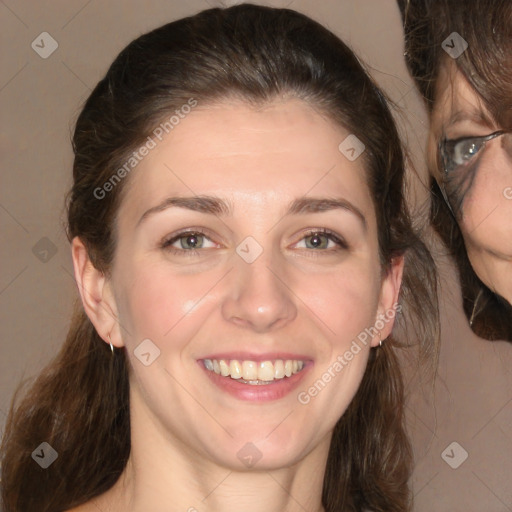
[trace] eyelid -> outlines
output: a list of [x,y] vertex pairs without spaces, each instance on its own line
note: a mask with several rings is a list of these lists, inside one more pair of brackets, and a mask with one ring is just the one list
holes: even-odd
[[461,142],[471,140],[476,140],[485,142],[503,134],[507,132],[499,130],[487,135],[477,136],[465,136],[454,139],[447,139],[446,136],[442,139],[442,144],[450,143],[450,145],[454,145]]

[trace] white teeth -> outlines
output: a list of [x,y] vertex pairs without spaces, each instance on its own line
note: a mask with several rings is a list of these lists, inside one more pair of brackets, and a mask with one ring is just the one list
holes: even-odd
[[234,360],[233,359],[230,363],[229,368],[229,375],[234,379],[238,379],[242,378],[242,367],[238,361]]
[[258,376],[257,364],[253,361],[243,361],[242,366],[242,378],[245,380],[257,380]]
[[277,360],[274,364],[274,378],[277,379],[282,379],[285,375],[285,371],[284,362],[281,360]]
[[257,376],[258,380],[263,381],[270,381],[274,380],[275,376],[274,366],[271,361],[264,361],[259,363],[258,368],[258,372]]
[[220,370],[220,374],[223,376],[228,376],[230,373],[230,368],[224,360],[220,360],[219,362]]
[[304,361],[296,360],[281,360],[256,362],[249,360],[240,361],[236,360],[213,359],[204,359],[204,365],[206,369],[224,377],[230,377],[244,383],[254,385],[259,385],[271,382],[271,381],[288,377],[300,371],[304,368]]

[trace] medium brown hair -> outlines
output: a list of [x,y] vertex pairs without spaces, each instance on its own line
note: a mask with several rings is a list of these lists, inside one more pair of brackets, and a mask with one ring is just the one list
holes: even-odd
[[[300,98],[359,138],[367,148],[362,156],[378,222],[379,251],[384,273],[394,257],[406,256],[401,298],[405,313],[416,328],[416,339],[423,357],[434,358],[438,335],[438,320],[435,267],[429,252],[412,227],[404,197],[404,160],[400,140],[384,97],[349,48],[325,28],[298,12],[244,4],[226,9],[211,9],[166,25],[136,39],[121,52],[85,103],[74,132],[74,184],[69,196],[68,238],[79,237],[85,243],[94,266],[108,274],[115,250],[115,217],[129,176],[99,201],[93,191],[102,186],[163,119],[193,98],[201,104],[233,97],[260,106],[284,95]],[[59,512],[83,503],[109,489],[119,477],[129,457],[130,443],[128,363],[123,349],[116,350],[114,358],[79,305],[63,349],[9,414],[2,452],[3,470],[2,495],[6,512]],[[408,484],[411,470],[411,450],[404,426],[404,389],[397,355],[403,343],[390,336],[381,349],[371,350],[365,375],[356,396],[335,427],[324,478],[323,501],[326,512],[343,511],[409,512],[411,500]],[[40,441],[47,441],[60,454],[57,460],[44,471],[29,456]]]
[[[440,68],[449,57],[440,45],[452,32],[456,32],[466,40],[468,47],[454,62],[460,72],[479,96],[497,124],[507,131],[512,130],[512,2],[508,0],[473,0],[466,2],[455,0],[398,0],[404,25],[406,63],[425,101],[428,111],[432,113],[436,98],[436,89]],[[441,161],[438,154],[437,161],[430,164],[432,200],[431,205],[431,219],[433,226],[449,250],[457,266],[461,287],[464,311],[473,331],[479,336],[491,340],[512,340],[512,307],[506,300],[489,289],[477,276],[469,260],[460,228],[445,201],[441,189],[442,184]]]

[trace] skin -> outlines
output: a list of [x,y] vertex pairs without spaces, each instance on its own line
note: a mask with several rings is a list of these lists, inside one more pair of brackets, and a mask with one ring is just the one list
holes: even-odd
[[[310,387],[350,346],[355,337],[393,307],[398,297],[404,260],[398,258],[384,276],[379,263],[376,220],[361,157],[351,163],[337,148],[350,132],[326,119],[301,100],[290,99],[274,102],[258,110],[238,101],[197,107],[136,167],[117,215],[118,245],[109,279],[93,267],[79,238],[72,241],[72,252],[76,277],[86,312],[104,340],[125,349],[130,362],[132,449],[127,467],[113,489],[76,510],[129,511],[298,511],[322,511],[321,490],[332,430],[356,393],[366,367],[369,351],[380,342],[376,335],[328,385],[306,405],[298,403],[297,393]],[[314,362],[298,389],[278,400],[255,404],[232,397],[213,385],[196,361],[214,351],[227,352],[239,349],[259,353],[279,350],[306,355]],[[231,215],[203,213],[173,206],[138,221],[144,213],[170,196],[199,196],[221,197],[231,208]],[[348,209],[285,215],[290,202],[300,197],[343,198],[362,212],[367,226]],[[210,240],[194,255],[173,252],[160,246],[163,239],[189,227],[205,229]],[[309,229],[329,228],[348,242],[348,250],[331,243],[324,249],[307,248],[305,237]],[[160,357],[147,368],[134,355],[134,349],[147,337],[162,351]],[[250,265],[234,251],[246,236],[253,236],[264,252]],[[237,452],[250,441],[263,456],[250,470],[238,459]],[[392,320],[382,330],[383,341],[392,331]]]
[[[469,259],[477,275],[488,287],[512,304],[512,138],[509,134],[492,140],[472,158],[467,167],[467,172],[471,173],[473,180],[468,190],[462,185],[459,190],[464,190],[461,212],[458,220],[464,239]],[[441,66],[437,87],[436,101],[431,119],[431,130],[429,142],[429,156],[432,162],[437,150],[437,142],[444,137],[451,139],[472,136],[485,136],[502,128],[494,122],[477,94],[450,59]]]

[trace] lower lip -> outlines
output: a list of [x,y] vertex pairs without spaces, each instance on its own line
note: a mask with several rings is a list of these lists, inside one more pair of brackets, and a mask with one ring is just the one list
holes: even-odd
[[277,400],[282,398],[292,392],[297,387],[311,367],[311,362],[306,363],[301,371],[289,377],[272,381],[268,384],[258,385],[245,384],[229,377],[224,377],[206,369],[202,361],[198,361],[199,364],[213,383],[219,388],[240,400],[256,402],[264,402]]

